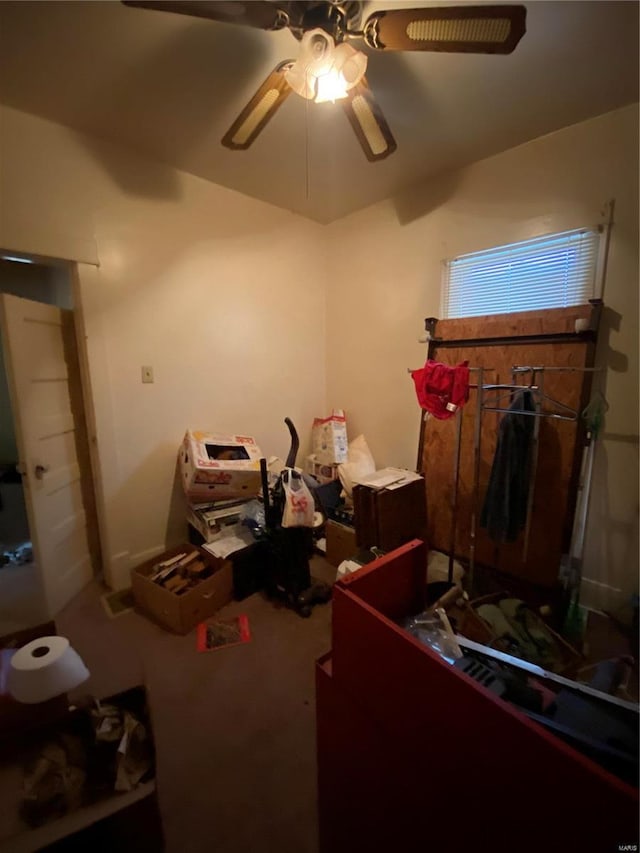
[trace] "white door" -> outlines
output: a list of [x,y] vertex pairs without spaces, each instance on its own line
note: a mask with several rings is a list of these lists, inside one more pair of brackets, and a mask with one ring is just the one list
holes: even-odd
[[75,398],[80,379],[68,367],[75,364],[75,350],[71,358],[69,346],[75,347],[72,312],[6,294],[0,294],[0,330],[5,352],[5,362],[15,423],[17,443],[35,560],[41,579],[47,615],[52,618],[92,578],[93,572],[87,536],[87,529],[77,448],[77,425],[82,422],[74,417],[71,400]]

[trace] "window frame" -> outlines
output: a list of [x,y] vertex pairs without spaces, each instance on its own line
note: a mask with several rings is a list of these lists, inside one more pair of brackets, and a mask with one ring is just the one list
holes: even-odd
[[[441,263],[440,318],[445,319],[458,319],[466,317],[481,317],[557,308],[567,308],[588,303],[592,299],[602,299],[608,230],[601,224],[542,234],[538,236],[495,246],[445,259]],[[526,247],[531,246],[531,262],[543,258],[544,244],[565,239],[565,245],[558,247],[557,258],[561,257],[562,252],[568,253],[573,239],[584,235],[595,238],[595,247],[588,246],[584,249],[574,242],[587,260],[585,270],[591,282],[588,295],[583,301],[577,302],[554,300],[546,304],[511,306],[507,294],[502,304],[496,307],[495,298],[498,286],[492,284],[492,292],[487,294],[487,305],[477,307],[477,303],[482,301],[482,296],[476,297],[476,308],[470,313],[462,313],[451,306],[452,302],[464,300],[464,293],[452,294],[452,275],[453,265],[460,262],[468,264],[470,271],[474,257],[478,262],[478,271],[492,262],[508,261],[510,256],[521,262],[526,259]],[[514,276],[515,283],[524,285],[519,297],[524,302],[527,289],[542,280],[542,276],[527,272]],[[554,247],[550,245],[548,258]],[[507,277],[512,277],[510,267]],[[564,280],[566,289],[568,276]],[[578,262],[585,261],[578,256]]]

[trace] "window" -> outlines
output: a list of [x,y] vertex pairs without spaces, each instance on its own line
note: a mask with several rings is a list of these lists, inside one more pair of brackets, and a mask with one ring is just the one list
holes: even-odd
[[441,314],[443,318],[453,318],[572,306],[586,303],[596,296],[596,275],[598,264],[602,229],[594,228],[562,232],[466,255],[444,262]]

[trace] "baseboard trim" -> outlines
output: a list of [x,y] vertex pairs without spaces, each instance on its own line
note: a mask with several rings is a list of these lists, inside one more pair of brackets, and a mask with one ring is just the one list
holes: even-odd
[[580,594],[580,603],[588,609],[596,611],[607,612],[612,612],[624,605],[627,596],[623,590],[595,580],[587,578],[582,578]]

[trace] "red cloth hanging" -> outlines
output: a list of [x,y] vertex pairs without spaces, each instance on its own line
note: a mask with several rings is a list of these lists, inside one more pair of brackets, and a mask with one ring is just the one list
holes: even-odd
[[418,400],[421,407],[439,419],[447,419],[454,416],[458,408],[462,406],[467,402],[469,394],[469,375],[468,360],[454,366],[446,365],[429,359],[423,368],[411,372]]

